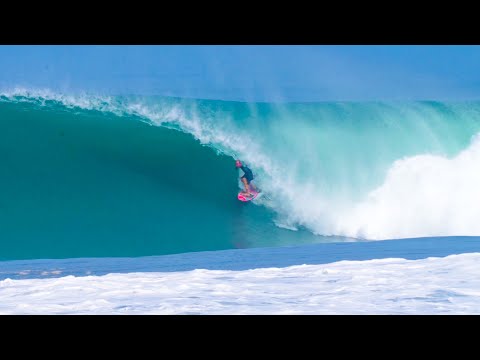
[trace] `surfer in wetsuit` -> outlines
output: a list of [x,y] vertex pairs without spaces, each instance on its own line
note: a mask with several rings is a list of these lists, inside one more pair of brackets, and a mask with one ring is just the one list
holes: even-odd
[[240,169],[242,170],[244,174],[241,178],[241,180],[244,185],[245,189],[244,193],[247,195],[251,195],[252,194],[250,190],[250,189],[256,192],[258,192],[257,188],[256,187],[252,182],[254,178],[252,171],[245,165],[239,160],[236,160],[236,168]]

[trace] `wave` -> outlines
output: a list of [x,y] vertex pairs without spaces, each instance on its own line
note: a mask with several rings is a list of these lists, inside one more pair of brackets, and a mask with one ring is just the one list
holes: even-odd
[[[229,219],[244,219],[249,225],[224,225],[224,235],[215,236],[215,229],[206,236],[231,238],[239,227],[258,229],[239,236],[244,247],[300,241],[330,241],[307,234],[370,240],[428,236],[479,235],[480,229],[475,221],[478,175],[475,165],[479,160],[480,102],[398,102],[252,103],[145,96],[100,96],[88,94],[60,94],[48,90],[14,89],[0,93],[0,105],[3,109],[3,127],[12,127],[10,140],[19,139],[20,126],[30,134],[27,147],[38,142],[38,134],[50,129],[72,127],[78,136],[54,144],[43,160],[47,162],[59,157],[58,149],[76,148],[77,153],[90,154],[87,174],[98,176],[97,170],[115,165],[118,177],[134,173],[143,177],[177,189],[177,197],[186,197],[184,207],[192,209],[191,219],[206,213],[205,206],[216,204],[230,214]],[[255,171],[257,184],[266,193],[262,201],[247,209],[232,201],[240,187],[232,158],[241,158]],[[20,154],[25,162],[32,161],[24,147]],[[219,220],[197,220],[195,224],[216,224]],[[56,171],[69,162],[53,164],[48,168]],[[152,187],[144,189],[146,198],[157,192]],[[281,232],[269,236],[272,227]],[[141,186],[131,178],[128,185]],[[190,202],[193,197],[200,200],[195,206]],[[5,154],[12,150],[3,145]],[[18,163],[18,159],[12,158],[10,164]],[[171,204],[179,204],[176,198]],[[119,179],[109,178],[113,183]]]

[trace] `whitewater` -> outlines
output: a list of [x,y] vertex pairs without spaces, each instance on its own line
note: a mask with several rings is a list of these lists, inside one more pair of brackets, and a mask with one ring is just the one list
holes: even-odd
[[480,252],[436,258],[409,260],[392,258],[366,261],[343,261],[319,265],[302,265],[277,268],[258,268],[241,271],[213,270],[198,269],[184,272],[131,272],[127,274],[113,273],[101,276],[70,276],[47,279],[16,280],[6,279],[0,282],[0,314],[233,314],[480,314]]

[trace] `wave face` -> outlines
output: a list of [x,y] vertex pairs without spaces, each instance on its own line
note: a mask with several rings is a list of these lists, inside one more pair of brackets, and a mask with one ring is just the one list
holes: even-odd
[[[134,256],[312,242],[389,239],[426,236],[479,235],[480,187],[480,103],[411,102],[407,103],[250,103],[140,96],[107,97],[16,89],[0,94],[0,150],[4,157],[0,180],[4,194],[0,203],[0,259],[102,256]],[[265,194],[256,204],[242,204],[235,199],[240,186],[232,158],[241,158],[255,171],[257,184]]]

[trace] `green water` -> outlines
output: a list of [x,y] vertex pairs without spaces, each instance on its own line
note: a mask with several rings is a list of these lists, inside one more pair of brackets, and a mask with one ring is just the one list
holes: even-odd
[[203,146],[189,134],[146,124],[133,117],[121,117],[94,111],[51,110],[30,104],[0,103],[0,151],[3,155],[3,165],[0,171],[0,182],[3,193],[0,202],[0,259],[54,258],[155,255],[206,250],[215,250],[251,246],[255,239],[261,245],[263,235],[275,233],[289,238],[288,231],[278,229],[267,219],[272,216],[268,211],[257,207],[253,212],[235,199],[238,189],[238,175],[231,158],[217,153],[210,147]]

